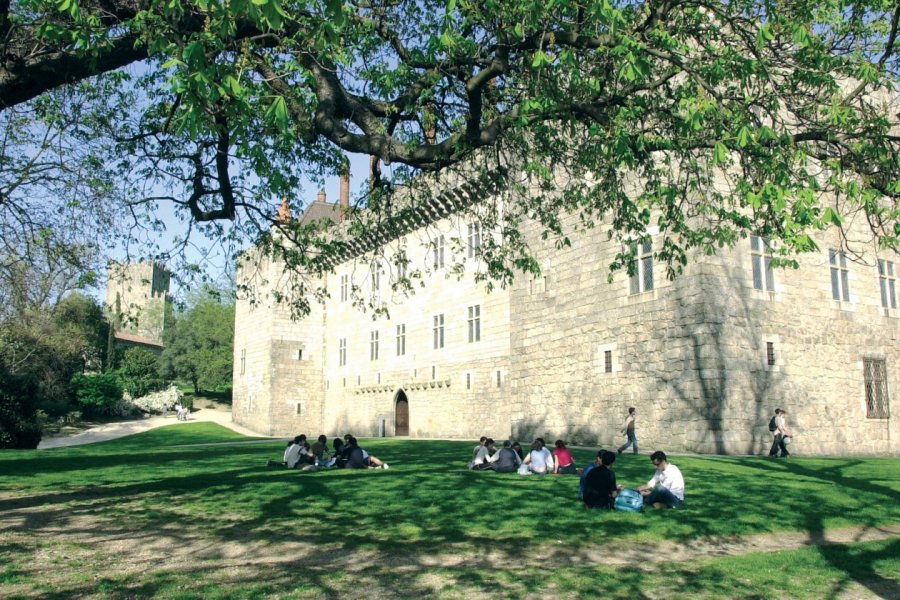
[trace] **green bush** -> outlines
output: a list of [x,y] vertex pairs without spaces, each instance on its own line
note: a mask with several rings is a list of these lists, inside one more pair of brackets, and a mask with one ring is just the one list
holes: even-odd
[[152,352],[142,348],[128,348],[123,354],[121,361],[121,373],[124,387],[133,398],[138,398],[154,392],[162,391],[166,386],[158,373],[158,357]]
[[32,449],[37,447],[41,439],[42,433],[42,427],[38,420],[38,414],[30,399],[34,397],[32,390],[20,380],[9,375],[0,364],[0,448]]
[[105,373],[97,375],[91,375],[75,374],[71,380],[71,385],[75,398],[85,413],[92,415],[106,415],[115,412],[121,402],[123,391],[123,386],[119,377],[114,373]]

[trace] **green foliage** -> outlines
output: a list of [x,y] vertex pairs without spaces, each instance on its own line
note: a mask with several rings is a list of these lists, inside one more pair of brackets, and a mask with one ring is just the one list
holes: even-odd
[[36,448],[42,438],[42,430],[38,412],[35,407],[33,389],[29,386],[28,381],[11,375],[0,362],[0,449],[13,448]]
[[0,323],[0,364],[5,364],[11,373],[26,381],[33,390],[37,406],[56,416],[70,411],[69,404],[72,398],[70,383],[73,375],[88,370],[99,370],[102,363],[108,326],[100,308],[94,300],[81,294],[72,294],[63,299],[54,309],[34,308]]
[[122,356],[120,368],[121,380],[125,390],[134,398],[164,389],[165,384],[159,373],[159,360],[156,354],[143,348],[132,347],[125,350]]
[[73,376],[71,382],[72,390],[77,402],[87,414],[95,416],[109,414],[117,409],[122,399],[124,389],[122,381],[116,373],[107,373],[92,375],[86,375],[78,373]]
[[234,302],[222,303],[225,295],[204,287],[191,301],[190,307],[183,313],[175,316],[173,325],[168,329],[161,361],[161,370],[168,378],[178,378],[190,382],[195,393],[205,390],[214,391],[230,387],[232,379],[233,358]]

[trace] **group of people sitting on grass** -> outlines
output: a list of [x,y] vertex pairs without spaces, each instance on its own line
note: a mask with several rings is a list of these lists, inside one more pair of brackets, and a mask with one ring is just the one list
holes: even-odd
[[292,439],[286,447],[282,461],[268,461],[267,466],[280,466],[305,470],[315,470],[335,467],[340,468],[362,469],[373,468],[388,469],[389,465],[360,447],[356,438],[350,434],[346,434],[343,439],[335,438],[332,443],[332,449],[329,449],[326,435],[318,436],[316,443],[309,445],[306,434],[301,434]]
[[501,449],[497,450],[495,440],[482,436],[478,445],[473,450],[473,457],[469,464],[469,468],[475,470],[483,470],[488,469],[503,473],[517,472],[524,475],[531,474],[576,474],[576,466],[571,452],[567,449],[564,440],[557,440],[553,452],[547,448],[542,438],[536,438],[531,445],[528,453],[524,455],[520,443],[509,440],[503,442]]
[[[617,455],[612,451],[600,449],[594,463],[586,466],[582,472],[579,490],[579,497],[586,508],[611,509],[615,507],[617,497],[623,490],[622,486],[618,485],[613,468]],[[684,503],[685,482],[680,470],[668,461],[666,454],[661,451],[656,451],[650,457],[655,470],[653,477],[645,484],[633,490],[642,495],[644,506],[652,506],[658,509],[683,507]]]

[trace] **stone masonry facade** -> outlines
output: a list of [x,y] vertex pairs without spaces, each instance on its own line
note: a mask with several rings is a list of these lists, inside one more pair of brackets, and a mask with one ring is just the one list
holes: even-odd
[[[900,382],[900,304],[896,283],[900,268],[897,255],[876,256],[873,250],[853,262],[832,251],[840,248],[837,231],[824,232],[816,239],[821,251],[799,256],[799,269],[768,269],[766,240],[749,238],[712,256],[695,256],[679,277],[670,282],[652,256],[661,240],[649,229],[648,245],[639,244],[637,277],[618,272],[609,283],[607,266],[618,249],[601,228],[570,236],[572,245],[561,249],[541,240],[537,227],[525,227],[545,276],[519,276],[510,288],[490,291],[475,279],[479,224],[454,215],[388,243],[376,265],[362,259],[345,261],[324,279],[330,298],[301,320],[292,322],[288,309],[265,297],[256,306],[239,297],[236,310],[233,420],[263,434],[396,435],[399,404],[408,408],[408,435],[415,437],[476,438],[481,435],[530,441],[534,436],[613,448],[625,440],[618,431],[629,406],[638,408],[637,434],[642,451],[765,454],[772,439],[766,426],[776,406],[788,410],[796,454],[900,454],[900,428],[890,410]],[[271,291],[285,285],[286,273],[251,250],[242,260],[238,281]],[[422,275],[410,295],[395,291],[398,252],[408,259],[407,271]],[[350,286],[388,309],[389,318],[353,306]]]

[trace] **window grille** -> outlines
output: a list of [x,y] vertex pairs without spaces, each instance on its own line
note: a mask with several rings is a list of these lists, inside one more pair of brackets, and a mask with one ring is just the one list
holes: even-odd
[[885,419],[890,417],[886,370],[886,363],[885,359],[864,358],[863,363],[867,418]]
[[604,353],[604,369],[606,373],[611,373],[613,369],[612,368],[612,351],[607,349]]
[[775,362],[774,343],[772,342],[766,342],[766,357],[767,365],[772,366],[776,364]]

